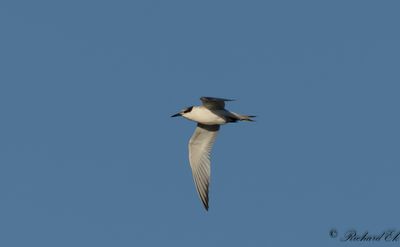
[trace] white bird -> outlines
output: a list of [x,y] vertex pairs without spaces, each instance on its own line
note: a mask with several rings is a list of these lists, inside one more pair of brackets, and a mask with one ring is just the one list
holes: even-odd
[[191,106],[184,109],[178,113],[171,116],[172,117],[181,116],[189,120],[197,122],[197,126],[189,142],[189,159],[196,188],[200,198],[206,210],[210,207],[208,203],[209,199],[208,195],[210,180],[210,153],[220,126],[221,125],[228,123],[240,121],[254,121],[251,118],[256,116],[243,115],[232,112],[225,109],[225,101],[232,101],[234,100],[220,98],[208,97],[201,97],[202,106]]

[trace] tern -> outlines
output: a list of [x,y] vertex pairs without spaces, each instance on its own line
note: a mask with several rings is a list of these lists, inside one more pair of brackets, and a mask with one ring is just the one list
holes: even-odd
[[181,116],[192,121],[197,122],[197,126],[189,142],[189,160],[195,185],[199,196],[206,210],[208,211],[209,205],[209,197],[210,171],[210,153],[219,129],[221,125],[241,121],[254,121],[252,118],[256,116],[247,115],[243,115],[229,111],[225,109],[225,101],[233,101],[232,99],[228,99],[211,97],[201,97],[202,105],[200,106],[190,106],[171,116],[172,117]]

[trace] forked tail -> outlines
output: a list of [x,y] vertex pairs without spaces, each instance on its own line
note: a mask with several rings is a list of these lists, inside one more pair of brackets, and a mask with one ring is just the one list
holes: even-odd
[[237,120],[242,121],[256,121],[253,119],[251,119],[257,117],[253,115],[243,115],[235,113],[234,114],[237,118]]
[[241,115],[241,119],[239,120],[244,121],[255,121],[255,120],[251,118],[255,118],[257,116],[251,115]]

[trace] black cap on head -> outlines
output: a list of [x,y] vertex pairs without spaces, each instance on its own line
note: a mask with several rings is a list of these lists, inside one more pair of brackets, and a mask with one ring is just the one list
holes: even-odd
[[192,111],[193,107],[194,106],[189,106],[191,107],[187,107],[183,112],[183,113],[187,113]]

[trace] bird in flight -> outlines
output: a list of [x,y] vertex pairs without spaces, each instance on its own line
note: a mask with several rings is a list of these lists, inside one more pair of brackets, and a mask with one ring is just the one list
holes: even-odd
[[207,97],[201,97],[202,105],[200,106],[191,106],[184,109],[171,117],[181,116],[192,121],[197,122],[197,126],[189,142],[189,160],[195,185],[199,196],[206,210],[208,211],[209,205],[209,195],[208,197],[210,180],[210,153],[220,126],[224,124],[240,121],[251,121],[254,116],[248,115],[243,115],[229,111],[225,109],[225,101],[234,101],[230,99]]

